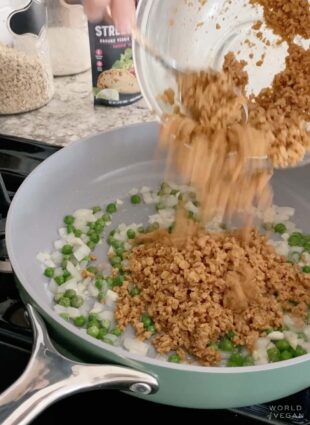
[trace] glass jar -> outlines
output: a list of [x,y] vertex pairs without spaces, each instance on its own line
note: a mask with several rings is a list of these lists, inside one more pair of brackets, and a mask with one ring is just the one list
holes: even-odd
[[54,92],[53,79],[49,57],[47,34],[47,17],[45,0],[1,0],[0,9],[0,114],[12,114],[30,111],[43,106],[52,98]]
[[77,74],[90,69],[90,50],[88,32],[88,26],[87,19],[82,6],[79,0],[47,0],[48,6],[48,34],[51,56],[52,67],[54,76],[63,76]]

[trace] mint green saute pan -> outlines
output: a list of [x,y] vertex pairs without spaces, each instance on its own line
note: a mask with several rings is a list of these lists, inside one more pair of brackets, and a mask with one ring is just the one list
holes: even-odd
[[[50,249],[52,243],[57,237],[57,231],[65,214],[76,209],[107,202],[126,196],[131,188],[142,186],[156,186],[162,179],[163,162],[155,154],[159,128],[156,122],[126,127],[80,141],[56,153],[36,169],[24,182],[15,196],[8,215],[6,231],[8,252],[24,301],[32,305],[45,321],[54,339],[63,347],[81,358],[104,365],[112,363],[126,367],[117,367],[107,376],[102,376],[102,369],[98,370],[97,382],[93,366],[82,366],[84,384],[74,389],[63,380],[52,398],[49,389],[50,382],[46,377],[46,369],[55,378],[62,371],[53,366],[46,366],[41,358],[41,369],[34,360],[35,389],[41,396],[36,405],[35,414],[55,399],[75,391],[100,385],[104,388],[107,381],[115,383],[114,387],[130,391],[140,397],[146,397],[154,402],[193,408],[233,408],[265,402],[283,397],[308,387],[310,383],[310,354],[274,364],[238,368],[202,367],[170,363],[129,353],[121,348],[113,347],[88,336],[81,330],[66,322],[53,311],[51,298],[42,279],[42,270],[36,259],[38,252]],[[310,232],[310,166],[276,173],[273,179],[277,205],[296,207],[296,224],[305,231]],[[25,400],[29,411],[34,388],[32,381],[22,385],[15,384],[15,402],[19,401],[19,410]],[[6,403],[0,397],[0,416],[6,406],[4,418],[8,416],[8,405],[13,407],[12,395],[5,393]],[[140,218],[125,212],[119,221],[131,222]],[[26,424],[29,419],[25,414],[23,420],[2,422],[6,424]],[[51,348],[46,350],[52,359],[56,355]],[[43,337],[36,351],[45,346]],[[88,377],[93,380],[85,385]]]

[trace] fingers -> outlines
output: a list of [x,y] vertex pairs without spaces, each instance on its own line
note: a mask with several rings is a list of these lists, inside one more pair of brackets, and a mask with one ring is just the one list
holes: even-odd
[[110,2],[110,0],[84,0],[83,5],[84,5],[84,9],[87,16],[90,21],[100,21],[103,17],[106,11],[106,9]]
[[135,21],[135,0],[111,0],[111,12],[114,23],[116,27],[121,33],[130,34],[133,25]]

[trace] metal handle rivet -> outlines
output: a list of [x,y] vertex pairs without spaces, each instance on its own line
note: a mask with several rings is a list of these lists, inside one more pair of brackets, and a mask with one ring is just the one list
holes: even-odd
[[152,388],[148,384],[144,383],[136,383],[132,385],[131,384],[130,390],[135,393],[140,394],[147,395],[151,393],[152,392]]

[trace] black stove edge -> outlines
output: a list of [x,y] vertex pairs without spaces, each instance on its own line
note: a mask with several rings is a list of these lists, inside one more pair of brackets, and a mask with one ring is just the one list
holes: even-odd
[[3,134],[0,133],[0,146],[1,148],[1,143],[5,142],[9,142],[14,143],[16,142],[23,145],[27,145],[31,144],[40,147],[44,147],[45,150],[48,151],[50,150],[52,152],[60,149],[63,147],[60,145],[52,145],[41,141],[30,139],[28,139],[16,136],[11,135]]

